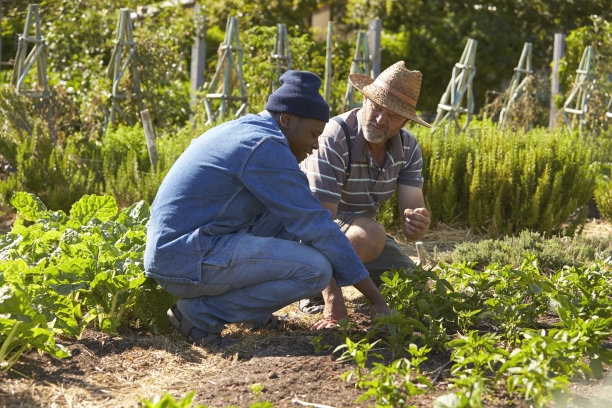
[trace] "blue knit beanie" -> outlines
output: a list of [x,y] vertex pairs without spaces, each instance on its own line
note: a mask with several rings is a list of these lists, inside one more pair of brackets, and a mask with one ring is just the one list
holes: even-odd
[[308,71],[299,71],[289,70],[280,77],[281,86],[273,93],[269,97],[265,109],[269,111],[293,114],[297,116],[316,119],[328,123],[330,110],[328,104],[320,94],[319,90],[322,80],[315,74]]

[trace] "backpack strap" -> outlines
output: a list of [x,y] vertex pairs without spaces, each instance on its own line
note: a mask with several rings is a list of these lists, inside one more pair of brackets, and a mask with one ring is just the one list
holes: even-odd
[[342,129],[345,136],[346,141],[348,150],[348,164],[345,170],[345,175],[346,177],[345,184],[348,180],[352,163],[351,153],[352,147],[352,143],[348,126],[344,120],[338,116],[331,118],[338,123]]

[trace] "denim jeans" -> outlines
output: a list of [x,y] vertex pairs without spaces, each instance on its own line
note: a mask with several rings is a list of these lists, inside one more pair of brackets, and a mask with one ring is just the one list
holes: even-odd
[[295,241],[266,236],[257,236],[247,232],[238,241],[233,250],[230,263],[225,267],[202,264],[202,280],[200,284],[166,283],[160,282],[163,288],[173,295],[181,298],[177,303],[179,310],[193,325],[207,332],[221,332],[226,323],[249,321],[263,323],[267,321],[272,313],[298,300],[319,293],[329,284],[332,274],[332,266],[326,257],[312,247]]

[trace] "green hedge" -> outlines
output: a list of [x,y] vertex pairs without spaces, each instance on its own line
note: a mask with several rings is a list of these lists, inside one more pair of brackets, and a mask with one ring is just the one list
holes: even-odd
[[[595,188],[595,177],[589,169],[591,152],[578,136],[561,130],[551,133],[541,128],[524,133],[502,131],[489,122],[473,123],[468,133],[450,132],[446,135],[441,131],[432,133],[429,129],[417,129],[415,133],[423,152],[425,184],[423,188],[427,206],[432,215],[432,220],[446,223],[463,222],[475,230],[493,235],[512,234],[525,228],[547,234],[561,231],[570,232],[583,222],[587,215],[585,205],[593,195]],[[390,206],[397,206],[396,202],[389,202],[381,212],[388,215]]]
[[0,104],[0,124],[7,124],[0,142],[0,157],[4,157],[16,170],[6,176],[6,180],[0,180],[0,204],[8,206],[14,193],[24,191],[34,194],[42,200],[48,208],[66,211],[84,195],[106,193],[114,196],[121,209],[139,200],[153,201],[158,188],[166,173],[192,139],[208,128],[197,122],[196,126],[187,126],[169,135],[161,135],[157,139],[158,162],[156,170],[151,168],[144,132],[141,126],[120,126],[108,130],[99,140],[89,139],[80,133],[75,133],[68,137],[58,134],[54,136],[46,121],[37,115],[38,109],[29,109],[27,98],[16,95],[9,86],[0,87],[0,97],[6,96]]

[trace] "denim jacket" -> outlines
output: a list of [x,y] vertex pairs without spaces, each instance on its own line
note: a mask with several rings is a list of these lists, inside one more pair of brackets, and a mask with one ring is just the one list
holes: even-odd
[[322,208],[320,202],[311,193],[306,176],[302,173],[286,139],[269,113],[265,111],[257,115],[250,114],[214,127],[193,141],[171,168],[160,186],[152,206],[144,259],[146,275],[160,281],[183,283],[199,283],[201,279],[201,265],[205,263],[224,267],[229,264],[235,243],[265,212],[278,218],[288,233],[324,254],[333,266],[334,276],[339,286],[352,285],[367,277],[368,273],[347,239],[333,220],[329,211]]

